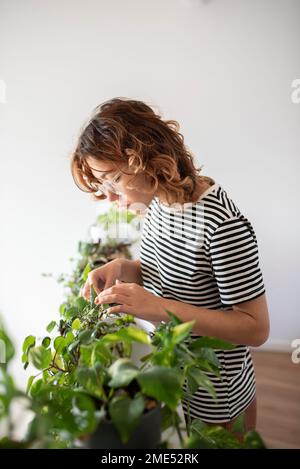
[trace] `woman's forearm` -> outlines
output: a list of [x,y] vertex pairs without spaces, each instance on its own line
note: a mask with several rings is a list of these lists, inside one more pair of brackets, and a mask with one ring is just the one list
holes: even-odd
[[156,319],[169,322],[170,318],[165,309],[166,308],[184,322],[195,320],[196,321],[192,332],[204,336],[212,336],[232,343],[237,345],[241,344],[253,346],[258,346],[265,341],[261,339],[261,333],[255,319],[241,311],[235,310],[213,310],[192,305],[178,301],[163,298],[159,298],[158,301],[159,306]]
[[132,283],[136,283],[142,286],[143,285],[142,276],[141,270],[140,259],[135,260],[121,259],[121,279],[123,282]]
[[[265,336],[264,328],[250,315],[238,309],[224,310],[215,310],[199,307],[175,300],[160,297],[156,297],[157,307],[153,308],[153,315],[147,320],[157,323],[161,321],[169,321],[170,318],[166,311],[166,308],[184,322],[195,320],[195,324],[193,328],[193,333],[203,336],[212,336],[236,344],[241,344],[253,346],[258,346],[265,342],[264,336]],[[121,259],[121,281],[129,283],[136,283],[143,286],[140,259],[135,260]]]

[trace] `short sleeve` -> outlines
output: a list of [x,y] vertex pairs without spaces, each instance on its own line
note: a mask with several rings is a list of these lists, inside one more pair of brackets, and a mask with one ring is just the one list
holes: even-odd
[[247,218],[241,218],[235,217],[224,221],[213,233],[210,244],[210,252],[213,271],[215,276],[221,300],[224,305],[232,305],[253,299],[261,295],[265,292],[263,277],[259,263],[259,257],[257,239],[253,227]]

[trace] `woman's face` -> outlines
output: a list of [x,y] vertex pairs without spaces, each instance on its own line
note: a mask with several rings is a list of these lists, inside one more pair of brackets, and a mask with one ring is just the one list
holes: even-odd
[[[120,193],[114,193],[113,191],[108,189],[106,193],[107,199],[112,202],[115,201],[119,207],[126,207],[131,206],[131,210],[135,211],[133,204],[141,204],[139,210],[143,211],[143,205],[146,209],[155,195],[153,191],[149,192],[145,192],[145,190],[150,190],[149,182],[147,180],[144,174],[132,175],[124,174],[115,169],[113,163],[98,161],[88,156],[87,161],[89,166],[94,176],[101,181],[110,181],[115,180],[117,191]],[[125,171],[129,172],[125,165],[121,166]],[[130,189],[127,185],[131,186],[131,183],[134,188]],[[116,180],[115,178],[119,173],[119,176]]]

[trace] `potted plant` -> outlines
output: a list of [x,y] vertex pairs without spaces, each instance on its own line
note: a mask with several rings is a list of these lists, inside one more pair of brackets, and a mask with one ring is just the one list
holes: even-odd
[[[92,288],[90,302],[86,302],[79,294],[90,270],[100,266],[118,257],[131,258],[130,247],[132,242],[119,242],[109,237],[108,233],[112,224],[124,220],[129,224],[136,216],[127,211],[121,213],[112,206],[107,213],[99,215],[96,227],[100,228],[100,233],[106,233],[104,244],[97,239],[86,243],[80,242],[78,246],[79,258],[71,276],[60,276],[58,282],[63,282],[66,289],[66,299],[60,307],[60,319],[49,324],[47,328],[49,334],[55,331],[60,335],[46,336],[37,347],[35,337],[30,336],[25,339],[23,347],[23,360],[25,369],[30,361],[41,373],[29,378],[28,385],[36,414],[32,428],[47,433],[47,439],[63,440],[62,436],[67,434],[71,445],[76,445],[83,441],[82,446],[111,448],[118,447],[153,447],[161,444],[161,432],[170,428],[176,431],[181,445],[185,444],[183,434],[185,429],[177,412],[183,394],[188,400],[196,386],[202,386],[215,397],[213,385],[204,372],[208,371],[218,374],[219,364],[212,348],[232,347],[231,344],[206,338],[192,342],[189,336],[194,322],[184,324],[169,311],[170,321],[159,325],[151,336],[137,326],[136,318],[130,315],[106,315],[107,305],[95,306],[94,301],[95,293]],[[133,360],[133,349],[138,346],[146,346],[148,352],[137,365]],[[194,442],[195,434],[189,420],[188,431],[191,436],[190,445]],[[187,392],[183,393],[182,386],[184,379],[188,384]],[[76,424],[75,413],[82,426]],[[72,407],[76,401],[76,412]]]
[[[206,374],[207,370],[217,374],[219,365],[213,349],[233,346],[224,342],[209,338],[191,339],[190,333],[195,322],[183,323],[168,310],[170,320],[159,324],[152,334],[137,327],[137,319],[129,314],[106,315],[107,305],[94,306],[95,292],[92,288],[90,301],[84,300],[79,294],[90,270],[104,264],[117,257],[131,258],[130,250],[131,242],[118,242],[107,236],[105,243],[94,240],[78,245],[79,256],[72,275],[61,275],[57,281],[63,282],[66,289],[66,297],[59,309],[60,317],[47,325],[47,335],[38,341],[32,334],[24,339],[22,360],[25,370],[30,362],[39,372],[29,377],[26,394],[16,389],[6,367],[0,377],[0,403],[4,402],[3,411],[0,418],[10,421],[11,402],[17,397],[25,398],[27,407],[34,414],[26,435],[21,442],[14,441],[9,435],[1,441],[2,447],[60,448],[67,447],[106,448],[139,448],[168,447],[168,441],[161,441],[162,432],[169,429],[176,431],[182,448],[207,446],[218,447],[229,443],[228,432],[220,434],[220,429],[213,433],[201,421],[188,419],[188,438],[183,437],[186,426],[182,424],[177,409],[183,396],[190,398],[195,387],[203,386],[211,395],[215,396],[212,384]],[[112,207],[108,213],[100,216],[97,221],[105,232],[110,223],[117,218]],[[147,354],[141,358],[139,365],[133,361],[133,348],[139,345],[147,347]],[[8,350],[13,348],[5,332],[2,336],[7,338]],[[183,392],[182,384],[187,379],[187,391]],[[126,223],[130,223],[134,216],[129,216],[127,211]],[[230,444],[232,448],[235,442],[231,439]]]
[[[71,306],[62,308],[59,322],[52,321],[47,328],[49,335],[54,329],[58,332],[52,337],[46,335],[37,346],[35,336],[29,336],[24,340],[22,360],[26,369],[29,362],[39,370],[38,374],[29,378],[28,387],[36,415],[32,427],[41,432],[40,415],[43,422],[48,420],[49,425],[42,425],[59,439],[62,433],[69,432],[70,441],[90,433],[91,437],[86,440],[85,445],[91,447],[108,448],[108,442],[105,438],[109,437],[109,447],[155,447],[160,444],[161,430],[163,417],[170,419],[180,433],[176,410],[180,402],[184,372],[181,368],[185,346],[182,342],[187,338],[194,322],[183,324],[170,313],[171,319],[170,323],[160,325],[152,338],[144,331],[134,326],[134,317],[130,315],[106,315],[107,305],[94,306],[95,293],[92,288],[90,303],[79,296]],[[153,349],[151,353],[142,358],[140,368],[131,359],[132,347],[134,343],[146,344]],[[82,281],[85,281],[89,269],[85,269]],[[79,421],[81,425],[75,428]]]
[[[43,369],[35,381],[29,378],[30,395],[26,394],[15,386],[13,378],[8,370],[8,364],[14,355],[14,346],[0,323],[0,345],[3,359],[0,368],[0,448],[9,448],[13,449],[28,448],[103,447],[108,448],[121,447],[146,448],[155,446],[163,448],[168,448],[168,441],[157,445],[160,434],[160,427],[174,426],[180,433],[180,420],[175,409],[175,403],[180,393],[176,383],[177,375],[171,375],[177,367],[170,367],[171,349],[177,356],[187,350],[183,340],[189,328],[186,324],[178,323],[178,319],[170,313],[171,323],[161,323],[160,330],[153,335],[153,352],[143,361],[148,363],[148,376],[141,373],[143,386],[138,400],[143,396],[148,398],[140,423],[133,432],[127,443],[123,444],[119,434],[125,431],[125,435],[133,429],[122,420],[119,433],[114,427],[114,422],[105,421],[105,417],[98,408],[99,399],[94,397],[93,386],[93,378],[88,381],[88,393],[81,387],[71,385],[72,379],[65,385],[61,383],[53,384],[64,371],[55,368],[53,372],[56,379],[51,382],[46,374],[47,369]],[[265,448],[264,443],[257,432],[249,432],[239,439],[221,427],[207,425],[199,420],[193,420],[189,428],[190,434],[187,438],[180,438],[181,447],[186,449],[193,448]],[[14,428],[15,415],[12,410],[14,403],[21,399],[25,410],[30,409],[33,419],[24,438],[20,440],[16,439]],[[35,346],[35,339],[30,335],[24,342],[24,355],[31,355],[38,368],[45,366],[48,360],[48,340],[43,339],[42,349]],[[133,366],[128,367],[129,361],[119,362],[119,371],[122,367],[126,375],[114,372],[115,385],[118,379],[124,380],[122,386],[112,388],[117,398],[119,390],[128,391],[130,387],[123,385],[129,378],[130,373],[137,373]],[[119,418],[128,414],[122,405],[122,398],[115,408],[120,412]],[[60,369],[61,361],[58,356],[63,353],[56,350],[52,359]],[[239,433],[243,425],[240,418],[234,430]],[[159,387],[162,376],[169,388]],[[61,344],[61,339],[54,338],[58,349]],[[171,390],[176,392],[176,398],[171,398]],[[85,349],[82,354],[89,356],[89,352]],[[94,353],[103,353],[104,347]],[[152,431],[149,440],[149,425]],[[133,411],[138,412],[139,404]],[[149,386],[149,394],[144,393]],[[87,436],[82,444],[82,436]],[[170,403],[162,407],[161,403]],[[132,337],[132,330],[127,331]],[[118,359],[113,364],[117,367]],[[168,377],[164,376],[167,369]],[[163,362],[164,366],[156,364]]]

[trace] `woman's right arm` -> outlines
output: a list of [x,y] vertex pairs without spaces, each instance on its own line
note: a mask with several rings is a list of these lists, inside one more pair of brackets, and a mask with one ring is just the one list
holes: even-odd
[[127,283],[136,283],[142,286],[143,284],[141,269],[140,259],[135,260],[131,260],[125,259],[121,258],[123,259],[120,259],[121,263],[121,271],[120,280]]

